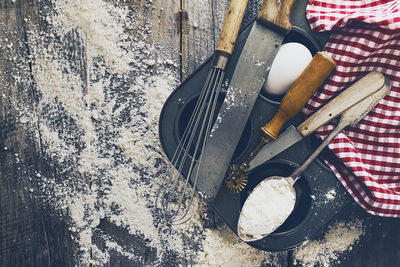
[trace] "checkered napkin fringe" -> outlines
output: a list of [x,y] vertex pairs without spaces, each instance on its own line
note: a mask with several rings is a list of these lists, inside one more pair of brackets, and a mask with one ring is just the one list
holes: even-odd
[[[371,214],[390,217],[400,217],[400,1],[342,0],[309,0],[306,12],[307,18],[313,31],[322,31],[335,30],[323,50],[336,61],[337,65],[336,71],[310,100],[303,110],[307,116],[329,100],[334,95],[355,81],[371,71],[378,71],[383,73],[391,82],[392,87],[390,91],[368,115],[354,127],[348,127],[343,131],[330,143],[329,147],[344,164],[339,164],[329,161],[327,163],[350,194],[361,206]],[[324,139],[335,126],[331,124],[320,128],[317,133]]]

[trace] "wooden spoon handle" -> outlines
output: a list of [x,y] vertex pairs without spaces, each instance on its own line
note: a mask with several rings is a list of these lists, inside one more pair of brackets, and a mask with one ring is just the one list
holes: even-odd
[[276,139],[284,123],[298,113],[313,94],[322,84],[336,66],[335,62],[328,56],[322,52],[318,52],[312,60],[291,87],[282,100],[277,112],[270,122],[261,128],[267,138]]
[[248,0],[231,0],[230,6],[226,17],[224,23],[220,36],[219,40],[216,47],[216,53],[224,55],[228,57],[232,54],[238,34],[244,15],[246,8]]
[[337,125],[308,159],[304,162],[302,166],[297,169],[291,176],[293,184],[299,178],[301,174],[309,165],[319,154],[333,139],[343,129],[347,126],[356,124],[375,107],[378,103],[389,91],[391,87],[389,81],[384,77],[384,84],[378,91],[367,97],[362,100],[356,104],[341,113],[341,117],[339,122]]
[[378,72],[370,72],[355,83],[346,89],[337,96],[327,104],[321,108],[313,114],[305,121],[301,125],[297,127],[298,131],[304,136],[306,136],[310,134],[323,125],[332,119],[340,115],[346,110],[357,103],[381,89],[384,85],[386,81],[384,75]]
[[292,27],[290,20],[290,16],[292,8],[296,0],[282,0],[278,5],[278,0],[264,0],[263,4],[257,18],[260,22],[286,32],[290,31]]

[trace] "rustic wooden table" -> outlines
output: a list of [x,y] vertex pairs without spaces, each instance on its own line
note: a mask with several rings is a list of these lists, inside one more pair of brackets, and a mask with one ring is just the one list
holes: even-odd
[[[66,222],[39,199],[31,196],[29,190],[33,185],[30,178],[38,173],[51,174],[57,166],[50,166],[43,157],[41,147],[34,143],[34,135],[38,133],[38,128],[28,130],[20,126],[17,119],[19,103],[24,103],[35,107],[37,101],[36,86],[29,60],[32,50],[27,41],[27,27],[37,27],[45,31],[46,26],[39,16],[41,11],[51,6],[47,1],[29,0],[0,0],[0,161],[0,266],[70,266],[78,264],[77,247],[71,237],[71,233]],[[147,0],[132,0],[123,2],[128,6],[135,8],[135,19],[144,25],[151,25],[150,41],[159,46],[160,53],[167,53],[177,66],[175,70],[182,80],[198,67],[213,52],[229,1],[227,0],[218,1],[210,0],[152,0],[156,17],[151,17],[144,4]],[[341,214],[339,218],[347,219],[352,216],[362,217],[365,221],[366,233],[355,247],[340,260],[339,266],[400,266],[400,222],[394,219],[380,218],[368,215],[360,209],[356,209],[356,214]],[[131,266],[135,263],[116,253],[111,255],[109,266]],[[250,20],[260,6],[260,1],[250,0],[245,22]],[[124,236],[125,232],[104,221],[102,227],[109,229],[109,233]],[[293,265],[292,252],[282,255],[282,265]],[[79,53],[80,48],[73,36],[67,40],[70,49]],[[15,77],[24,77],[25,87],[16,81]],[[128,239],[124,241],[141,246],[140,242]],[[77,65],[84,64],[84,59],[78,60]],[[17,62],[27,62],[22,68]],[[139,250],[144,254],[149,253],[143,248]],[[171,261],[169,265],[173,266],[179,263]],[[18,154],[18,163],[14,154]],[[13,49],[8,49],[11,42]],[[134,35],[139,33],[129,32]]]

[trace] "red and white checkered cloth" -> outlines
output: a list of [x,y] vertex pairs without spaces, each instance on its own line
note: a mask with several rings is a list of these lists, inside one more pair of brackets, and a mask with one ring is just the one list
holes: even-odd
[[[328,164],[340,181],[351,195],[364,209],[373,214],[383,216],[400,217],[400,0],[387,1],[357,0],[309,0],[306,12],[307,17],[312,29],[316,31],[322,31],[335,30],[324,49],[337,63],[336,71],[327,81],[321,90],[316,93],[303,110],[306,116],[326,102],[336,93],[371,71],[380,71],[391,81],[392,89],[367,116],[354,127],[348,127],[331,142],[329,147],[344,164],[334,164],[328,161]],[[318,130],[318,134],[324,138],[335,126],[327,125]]]

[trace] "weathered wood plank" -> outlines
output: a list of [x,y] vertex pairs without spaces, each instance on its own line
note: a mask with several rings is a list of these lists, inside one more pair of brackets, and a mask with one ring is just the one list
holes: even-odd
[[[226,0],[222,1],[204,0],[200,1],[190,0],[184,0],[182,3],[182,55],[182,74],[183,78],[187,77],[191,73],[206,59],[213,54],[216,44],[218,40],[230,1]],[[242,26],[246,25],[257,14],[263,0],[249,0]]]
[[[180,39],[179,24],[180,4],[178,0],[168,1],[158,0],[153,2],[154,10],[151,15],[153,18],[151,22],[152,31],[150,35],[149,40],[153,40],[155,44],[159,47],[161,55],[158,55],[161,60],[165,60],[167,58],[171,60],[178,66],[179,61],[180,57]],[[175,69],[178,73],[181,70]]]
[[[132,0],[124,3],[132,11],[132,20],[134,24],[134,29],[128,32],[134,41],[142,41],[155,47],[152,55],[157,63],[155,65],[163,68],[167,67],[173,76],[179,77],[181,72],[180,49],[181,40],[180,27],[180,0],[171,0],[167,1],[161,0],[155,0],[151,1],[147,0]],[[117,251],[111,251],[109,262],[104,266],[146,266],[156,261],[156,253],[153,249],[149,248],[141,237],[130,234],[128,230],[120,226],[117,226],[106,219],[102,219],[93,236],[94,242],[99,249],[105,249],[106,245],[107,237],[111,236],[113,241],[123,248],[132,252],[141,259],[132,259],[126,256],[122,255]],[[173,258],[168,260],[171,266],[176,265],[187,265],[179,259]],[[155,69],[153,74],[157,75],[157,69]],[[120,94],[123,95],[122,88]]]
[[32,194],[36,189],[35,184],[30,181],[39,173],[46,173],[46,169],[41,160],[41,151],[35,141],[38,135],[38,129],[28,129],[20,123],[20,108],[24,105],[30,105],[33,111],[37,96],[35,95],[34,84],[31,78],[29,59],[29,50],[26,44],[26,29],[27,17],[37,13],[39,8],[36,2],[28,1],[2,1],[0,5],[1,37],[0,52],[2,56],[0,60],[0,109],[0,198],[0,266],[50,266],[55,265],[72,266],[74,261],[72,252],[73,247],[70,235],[67,230],[67,226],[42,205]]
[[[182,41],[181,45],[182,61],[182,78],[186,78],[191,73],[213,53],[216,44],[214,36],[215,34],[215,29],[214,27],[215,23],[213,15],[214,15],[212,1],[206,0],[184,0],[182,2],[181,27]],[[227,1],[219,1],[223,3]]]
[[[179,61],[179,32],[175,31],[177,21],[176,18],[179,8],[174,1],[154,1],[152,5],[149,5],[149,1],[143,1],[139,2],[131,1],[125,3],[131,10],[133,14],[132,18],[134,25],[133,30],[129,32],[135,41],[144,41],[154,45],[156,54],[156,61],[168,59],[174,63],[176,71],[178,73]],[[72,31],[62,40],[53,37],[47,36],[38,40],[43,47],[57,45],[62,53],[61,57],[69,60],[68,64],[73,68],[74,73],[80,74],[83,81],[87,78],[86,47],[85,38]],[[37,112],[38,120],[54,126],[60,131],[70,135],[71,139],[78,139],[74,141],[79,147],[79,136],[71,134],[68,117],[64,115],[62,107],[50,107],[53,109],[49,110],[44,109]],[[143,247],[143,243],[137,242],[133,236],[129,239],[119,238],[121,235],[121,230],[106,224],[100,224],[99,229],[104,230],[106,235],[111,235],[124,246],[132,247],[138,256],[150,253],[147,248]],[[44,17],[40,15],[40,11],[47,12],[41,9],[45,7],[47,10],[52,7],[46,2],[36,10],[37,12],[29,15],[30,28],[35,32],[33,34],[38,36],[42,33],[48,33],[47,24]],[[38,167],[36,172],[44,174],[48,177],[52,176],[53,181],[56,173],[58,182],[67,179],[68,174],[62,166],[57,166],[57,162],[52,162],[52,158],[46,157],[47,164],[52,167],[51,171]],[[136,265],[139,263],[120,255],[116,252],[112,252],[109,264],[113,265],[119,263],[123,263],[123,265]],[[101,248],[104,242],[102,234],[100,233],[93,237],[95,244]],[[93,181],[89,177],[79,176],[78,179],[87,179],[86,183],[90,185]],[[78,250],[68,252],[70,257],[79,255]],[[31,44],[32,51],[36,45],[34,37]],[[36,130],[38,135],[40,135],[40,124]],[[79,259],[75,259],[75,264],[80,264]],[[121,88],[121,96],[125,89]],[[32,72],[27,74],[32,77]],[[85,183],[85,181],[80,181],[80,183]],[[143,255],[145,258],[150,256]],[[55,56],[52,53],[50,57]],[[72,235],[69,231],[68,235]]]
[[230,1],[211,1],[212,19],[213,23],[212,28],[212,36],[215,45],[217,44],[222,28],[225,18],[226,15],[229,7]]
[[[29,129],[20,124],[19,109],[22,103],[30,105],[31,110],[35,110],[37,96],[29,62],[30,51],[26,43],[26,32],[27,24],[40,30],[46,31],[46,26],[39,17],[39,12],[49,3],[26,0],[22,1],[1,0],[0,5],[0,19],[1,23],[0,34],[0,102],[0,266],[70,266],[79,264],[76,245],[71,241],[71,234],[66,223],[34,197],[31,190],[35,191],[36,184],[30,181],[39,173],[52,178],[57,172],[49,162],[44,162],[40,145],[36,141],[39,135],[39,126]],[[181,73],[185,78],[213,52],[229,4],[228,0],[221,1],[205,0],[198,1],[190,0],[154,0],[151,8],[148,8],[149,0],[132,0],[125,3],[135,10],[135,23],[141,24],[143,28],[148,30],[149,37],[144,38],[141,31],[129,32],[139,40],[147,40],[157,47],[159,60],[168,58],[174,62],[176,74]],[[399,220],[374,217],[368,226],[366,235],[356,247],[341,260],[340,266],[395,266],[400,263],[399,242]],[[117,243],[128,247],[145,256],[145,263],[139,263],[115,252],[111,253],[109,266],[137,266],[154,260],[154,251],[148,250],[142,242],[122,229],[106,221],[101,221],[98,232],[93,236],[100,248],[104,242],[103,234],[112,235]],[[85,54],[85,47],[72,32],[65,45],[66,50],[82,77],[86,77]],[[246,23],[254,16],[260,5],[261,0],[250,0],[245,19]],[[287,261],[284,253],[280,265],[285,266]],[[179,260],[170,258],[171,265],[178,264]],[[34,116],[44,116],[36,112]]]
[[135,26],[133,30],[129,31],[129,35],[133,37],[137,40],[141,40],[147,43],[153,44],[157,48],[156,55],[160,60],[170,59],[176,67],[175,71],[179,72],[180,56],[179,57],[180,49],[180,0],[168,0],[170,1],[156,0],[152,1],[146,0],[130,0],[124,4],[129,7],[133,11],[132,20]]

